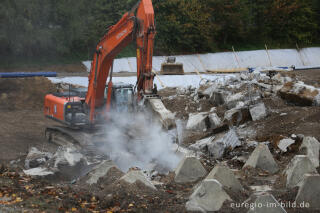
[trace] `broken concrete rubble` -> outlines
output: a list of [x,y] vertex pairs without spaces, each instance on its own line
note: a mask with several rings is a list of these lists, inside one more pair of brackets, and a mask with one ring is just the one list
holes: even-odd
[[311,173],[317,173],[317,172],[312,163],[308,157],[304,155],[296,155],[290,162],[284,172],[284,173],[286,176],[286,186],[287,188],[291,188],[295,187],[299,185],[303,179],[304,174]]
[[182,183],[193,182],[203,177],[207,174],[207,172],[201,163],[197,158],[193,157],[186,157],[184,158],[183,158],[177,167],[175,171],[175,176],[174,181],[178,183]]
[[312,106],[312,105],[316,106],[320,106],[320,89],[309,85],[307,85],[302,82],[297,82],[295,83],[291,82],[287,82],[279,91],[279,93],[280,97],[291,103],[302,106]]
[[215,166],[206,178],[207,179],[215,179],[219,181],[223,186],[227,187],[231,190],[237,192],[239,192],[243,190],[243,188],[239,181],[235,176],[234,173],[226,166],[218,165],[216,166]]
[[220,127],[222,123],[220,118],[219,117],[216,113],[213,113],[209,114],[210,129],[211,128],[216,128]]
[[137,170],[132,170],[130,171],[122,177],[121,176],[120,180],[124,180],[126,182],[130,184],[133,184],[137,182],[135,181],[140,181],[142,183],[146,186],[154,190],[157,190],[155,186],[150,182],[142,172],[143,171]]
[[88,178],[86,182],[87,183],[91,185],[94,184],[96,184],[100,178],[105,176],[109,171],[112,167],[116,168],[116,165],[111,161],[104,161],[99,164],[100,165],[95,166],[93,170],[89,173],[87,174]]
[[214,142],[208,145],[208,150],[210,154],[213,158],[218,159],[222,157],[226,148],[230,148],[232,150],[236,147],[241,145],[241,143],[234,129],[230,129],[228,132],[221,137],[221,136],[215,140],[214,141]]
[[308,156],[311,161],[316,169],[317,168],[319,167],[319,156],[320,144],[317,140],[316,138],[312,137],[305,137],[304,136],[303,141],[300,147],[300,152]]
[[215,91],[216,87],[215,85],[210,85],[207,87],[200,87],[197,92],[197,93],[199,97],[199,98],[203,98],[203,97],[207,98],[211,97],[212,93]]
[[263,144],[259,144],[252,153],[247,161],[243,167],[243,168],[250,167],[254,168],[258,168],[262,169],[271,173],[276,173],[279,169],[279,168],[270,151],[267,145]]
[[190,197],[188,202],[186,204],[186,208],[189,212],[190,211],[211,212],[220,210],[222,206],[225,201],[231,201],[231,199],[227,193],[223,190],[222,186],[217,180],[213,179],[205,179],[195,190]]
[[216,136],[210,136],[210,137],[202,139],[193,144],[189,146],[189,149],[197,151],[207,151],[208,149],[208,145],[210,145],[213,141],[215,137]]
[[238,109],[239,108],[234,108],[225,112],[224,117],[224,118],[228,123],[231,126],[238,126],[247,122],[248,121],[252,120],[249,110],[247,107],[245,107]]
[[236,107],[236,106],[239,102],[244,100],[245,98],[245,94],[242,92],[238,92],[240,93],[232,94],[231,94],[226,98],[225,103],[228,109],[232,109],[232,108]]
[[214,106],[219,106],[225,104],[225,97],[229,94],[222,90],[214,90],[211,94],[209,98],[209,102]]
[[46,161],[52,158],[52,153],[46,152],[42,152],[37,149],[38,148],[32,147],[29,151],[28,155],[26,156],[25,163],[25,167],[26,169],[35,168],[45,164]]
[[278,145],[277,145],[279,149],[283,152],[287,152],[287,148],[291,146],[291,145],[295,143],[295,140],[289,138],[285,138],[285,139],[280,140]]
[[25,170],[22,171],[27,175],[34,176],[44,176],[53,175],[54,173],[54,172],[49,170],[48,168],[42,167],[36,167],[38,168],[34,168]]
[[296,204],[299,205],[302,203],[306,203],[308,204],[308,208],[316,209],[320,209],[320,176],[319,174],[313,175],[309,174],[305,174],[302,183],[295,200]]
[[253,121],[256,121],[266,117],[267,115],[267,111],[265,106],[264,103],[260,103],[255,105],[251,107],[250,108],[250,114],[252,118]]
[[252,206],[248,212],[249,213],[286,213],[285,209],[284,209],[274,197],[272,194],[265,193],[257,197],[255,201]]
[[168,130],[173,128],[176,126],[175,121],[175,115],[165,107],[161,99],[156,98],[154,99],[149,99],[149,102],[154,113],[158,116],[160,121],[164,127],[165,128]]
[[204,129],[208,129],[210,126],[210,122],[208,117],[208,113],[204,112],[205,113],[193,113],[189,114],[189,118],[186,127],[186,129],[191,130],[203,131]]

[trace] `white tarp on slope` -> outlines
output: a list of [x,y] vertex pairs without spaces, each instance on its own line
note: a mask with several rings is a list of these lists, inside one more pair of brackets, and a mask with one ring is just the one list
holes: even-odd
[[[159,76],[161,83],[160,83],[158,78],[154,78],[154,83],[157,84],[158,89],[162,89],[163,88],[162,84],[164,84],[164,87],[188,87],[186,86],[198,87],[201,80],[200,76],[196,75],[161,75],[163,76]],[[88,78],[86,77],[64,77],[60,78],[58,77],[49,77],[49,81],[50,80],[54,83],[64,83],[82,86],[87,87],[88,85]],[[234,77],[236,75],[230,74],[226,75],[202,75],[203,78],[210,80],[214,80],[217,82],[223,82],[230,78]],[[137,78],[134,76],[130,76],[132,77],[113,77],[112,79],[113,83],[128,83],[133,85],[137,84],[136,83]]]
[[[183,63],[185,73],[195,72],[197,70],[200,72],[205,72],[208,70],[221,70],[225,69],[227,70],[240,68],[271,67],[287,67],[292,66],[299,67],[311,67],[320,66],[320,47],[315,47],[313,48],[305,48],[298,51],[294,49],[287,49],[269,50],[270,61],[266,50],[244,51],[233,53],[234,52],[212,53],[205,54],[183,55],[176,56],[176,61],[179,63]],[[136,58],[134,57],[115,59],[114,64],[114,72],[136,72]],[[160,72],[161,66],[165,59],[165,56],[153,56],[153,69]],[[82,63],[90,70],[91,63],[89,60]]]

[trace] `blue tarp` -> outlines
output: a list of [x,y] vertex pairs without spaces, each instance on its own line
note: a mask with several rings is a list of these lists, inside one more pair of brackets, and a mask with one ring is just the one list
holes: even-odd
[[57,75],[57,73],[55,72],[11,72],[7,73],[0,73],[0,78],[16,78],[33,77],[41,77],[39,76],[48,77],[56,77]]

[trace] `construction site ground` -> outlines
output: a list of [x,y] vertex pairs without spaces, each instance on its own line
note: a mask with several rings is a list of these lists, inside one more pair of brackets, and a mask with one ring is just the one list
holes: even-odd
[[[24,159],[32,146],[44,151],[52,151],[58,148],[54,145],[47,143],[44,136],[45,127],[57,124],[45,118],[42,110],[45,94],[56,91],[57,87],[47,79],[40,77],[39,78],[17,79],[0,79],[0,194],[0,211],[19,212],[23,210],[27,212],[67,212],[108,212],[186,212],[185,204],[193,190],[195,183],[185,184],[178,184],[173,181],[173,173],[162,177],[163,184],[155,192],[141,186],[137,192],[137,188],[124,184],[112,184],[108,187],[107,180],[102,187],[98,189],[80,187],[76,184],[68,182],[56,183],[40,178],[32,178],[23,174]],[[311,135],[320,141],[320,108],[315,106],[303,107],[290,104],[278,97],[264,99],[267,108],[272,110],[266,119],[248,123],[249,127],[256,129],[257,135],[251,139],[260,142],[269,141],[276,144],[279,139],[295,134]],[[183,97],[174,99],[167,98],[175,94],[176,88],[167,88],[158,92],[164,99],[164,103],[167,108],[176,114],[178,118],[186,118],[189,113],[197,112],[197,104],[193,103],[186,111],[186,101]],[[301,70],[288,73],[289,76],[295,75],[299,80],[319,88],[320,76],[320,70]],[[243,186],[248,187],[249,183],[264,183],[263,175],[258,171],[244,170],[240,175]],[[273,193],[276,199],[294,201],[295,192],[280,191],[283,187],[283,180],[276,181],[280,190]],[[297,150],[293,149],[281,155],[276,155],[276,159],[282,170],[295,154]],[[190,144],[209,135],[208,133],[198,133],[187,138],[183,143]],[[69,71],[65,69],[56,69],[64,76],[70,76],[76,73],[85,76],[87,71],[75,72],[72,67]],[[215,166],[215,162],[208,158],[201,160],[208,172]],[[235,201],[243,202],[250,195],[245,193],[240,195],[235,194],[231,196]],[[225,203],[226,209],[219,212],[246,212],[248,209],[231,209],[226,206],[230,204]],[[235,162],[229,167],[241,170],[243,163]],[[203,103],[202,111],[209,111],[211,107],[209,103]],[[238,153],[245,152],[249,153],[253,150],[244,150],[240,147],[233,150]],[[13,201],[6,203],[4,201],[6,196],[14,197]],[[299,210],[285,209],[289,212],[299,212]],[[100,197],[95,194],[100,190]],[[251,178],[258,176],[261,178]],[[217,112],[219,116],[219,108]]]

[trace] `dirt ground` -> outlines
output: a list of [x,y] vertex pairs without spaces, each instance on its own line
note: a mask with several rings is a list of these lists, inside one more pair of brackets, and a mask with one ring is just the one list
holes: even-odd
[[[56,147],[47,143],[44,137],[44,128],[57,123],[44,118],[42,110],[44,95],[50,92],[55,92],[56,88],[47,78],[31,78],[29,79],[0,79],[0,163],[6,166],[0,166],[0,205],[3,197],[14,197],[12,205],[6,205],[3,210],[9,212],[19,212],[23,210],[30,212],[72,212],[95,212],[185,212],[185,204],[196,183],[186,184],[178,184],[174,183],[172,174],[161,179],[165,184],[158,186],[158,193],[151,193],[146,190],[136,191],[136,187],[132,188],[122,183],[115,182],[110,185],[100,189],[100,195],[95,196],[92,189],[82,190],[69,183],[53,184],[42,179],[32,179],[22,174],[20,168],[11,168],[10,161],[20,159],[21,165],[30,147],[36,147],[41,150],[54,150]],[[269,111],[268,117],[262,121],[248,122],[246,126],[254,129],[257,133],[253,139],[260,142],[267,141],[275,144],[279,139],[279,135],[287,137],[293,134],[302,134],[316,137],[320,142],[320,107],[300,107],[289,104],[278,97],[277,99],[263,99]],[[263,171],[239,171],[240,179],[247,191],[242,195],[230,195],[234,200],[241,202],[248,198],[250,194],[249,184],[266,184],[270,182]],[[175,94],[176,89],[167,89],[159,92],[165,98],[164,103],[168,109],[177,112],[177,117],[185,118],[189,112],[196,112],[198,106],[195,102],[186,110],[186,100],[180,99],[170,100],[166,98]],[[289,74],[307,83],[319,87],[320,77],[320,70],[295,71]],[[272,192],[278,200],[293,201],[296,194],[296,189],[289,191],[284,191],[283,180],[277,180],[278,189]],[[282,169],[297,152],[294,150],[282,155],[271,150]],[[252,149],[239,149],[234,150],[226,159],[230,159],[238,154],[251,153]],[[209,172],[214,166],[216,162],[209,159],[201,159]],[[222,212],[246,212],[248,209],[230,209],[228,202]],[[228,166],[234,169],[241,169],[244,163],[237,161],[232,161]],[[208,111],[212,106],[204,101],[201,111]],[[195,141],[208,135],[200,134],[188,138]],[[74,68],[66,73],[72,75]],[[286,209],[290,212],[299,212],[295,210]],[[138,188],[144,188],[138,183]]]

